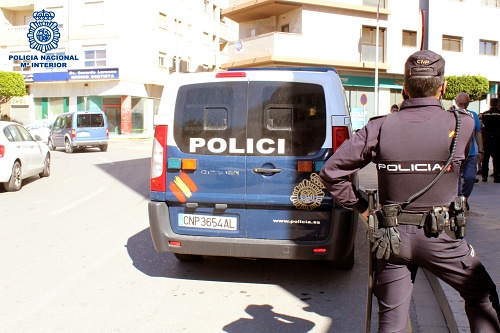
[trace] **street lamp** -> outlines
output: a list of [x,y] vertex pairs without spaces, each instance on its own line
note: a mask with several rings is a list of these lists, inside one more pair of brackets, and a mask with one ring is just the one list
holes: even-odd
[[378,0],[377,6],[376,27],[376,38],[375,59],[375,85],[374,89],[375,97],[375,116],[379,116],[379,112],[378,91],[378,80],[379,82],[378,73],[378,67],[379,39],[379,16],[380,0]]

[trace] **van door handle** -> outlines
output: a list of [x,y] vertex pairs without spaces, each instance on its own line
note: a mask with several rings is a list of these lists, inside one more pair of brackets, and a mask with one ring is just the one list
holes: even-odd
[[283,170],[275,168],[255,168],[254,167],[253,172],[258,173],[264,174],[271,173],[279,173]]

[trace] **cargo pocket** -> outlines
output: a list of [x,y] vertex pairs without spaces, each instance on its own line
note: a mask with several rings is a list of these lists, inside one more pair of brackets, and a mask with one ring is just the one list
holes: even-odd
[[469,271],[472,267],[473,268],[478,265],[478,260],[476,259],[475,252],[474,248],[469,244],[467,244],[469,248],[469,250],[468,255],[461,260],[462,264],[462,267],[465,271]]

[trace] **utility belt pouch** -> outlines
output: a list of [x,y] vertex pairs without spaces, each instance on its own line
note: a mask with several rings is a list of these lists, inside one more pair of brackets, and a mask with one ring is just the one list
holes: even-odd
[[429,213],[426,220],[425,225],[425,229],[428,233],[435,234],[440,233],[445,229],[445,224],[449,224],[449,215],[447,207],[438,206],[432,208]]
[[377,211],[377,216],[380,224],[379,227],[386,228],[393,227],[397,227],[398,225],[397,217],[398,215],[401,211],[401,206],[398,204],[390,204],[386,205],[384,205],[381,209]]

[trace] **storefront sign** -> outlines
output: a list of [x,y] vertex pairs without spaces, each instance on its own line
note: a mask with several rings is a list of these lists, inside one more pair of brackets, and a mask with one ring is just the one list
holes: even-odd
[[72,70],[68,70],[68,80],[87,80],[110,79],[119,79],[119,68],[105,68],[103,69],[86,69]]

